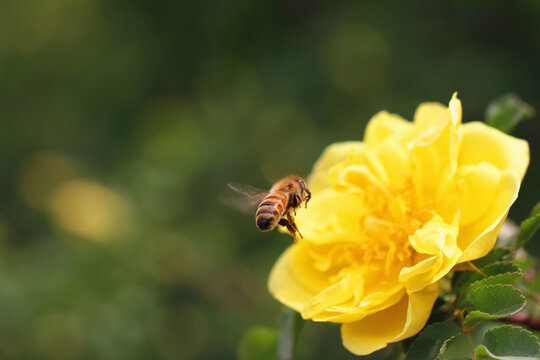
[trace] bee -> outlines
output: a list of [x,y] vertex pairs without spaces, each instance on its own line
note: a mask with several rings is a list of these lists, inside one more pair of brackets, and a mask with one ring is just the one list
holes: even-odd
[[262,192],[255,188],[245,185],[230,183],[227,185],[234,190],[252,199],[262,200],[258,206],[255,217],[257,229],[263,232],[271,231],[278,225],[285,227],[296,243],[296,233],[302,238],[294,219],[297,209],[303,202],[306,206],[311,197],[311,193],[307,187],[305,181],[301,177],[294,175],[289,175],[277,181],[271,188],[269,192]]

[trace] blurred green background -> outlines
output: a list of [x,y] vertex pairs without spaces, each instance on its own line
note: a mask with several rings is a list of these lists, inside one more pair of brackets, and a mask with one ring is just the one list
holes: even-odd
[[[266,293],[266,277],[274,261],[291,242],[291,237],[277,232],[262,234],[256,230],[253,216],[236,213],[219,200],[230,195],[225,184],[232,180],[266,188],[272,179],[292,172],[305,176],[326,145],[336,141],[361,139],[367,119],[382,108],[411,119],[417,104],[426,101],[448,102],[453,92],[458,91],[464,107],[464,121],[481,120],[489,100],[511,91],[540,110],[540,3],[536,1],[282,1],[214,0],[207,1],[79,0],[1,0],[0,13],[0,359],[235,359],[241,336],[254,325],[276,326],[282,307]],[[520,197],[509,215],[520,222],[540,198],[539,135],[538,117],[519,125],[513,133],[530,141],[532,160]],[[337,326],[307,324],[300,341],[299,359],[353,359],[341,346]],[[539,238],[529,244],[531,253],[540,254]]]

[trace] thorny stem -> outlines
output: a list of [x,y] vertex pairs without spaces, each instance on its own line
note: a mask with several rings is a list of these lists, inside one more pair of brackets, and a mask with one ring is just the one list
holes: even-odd
[[468,261],[468,265],[475,271],[482,275],[485,278],[489,277],[484,273],[470,261]]
[[453,307],[454,307],[454,315],[458,320],[462,329],[463,333],[466,335],[472,355],[472,360],[476,360],[478,359],[475,354],[474,347],[470,333],[472,329],[469,328],[464,325],[464,319],[462,310],[458,308],[457,307],[456,302],[457,304],[457,299],[458,298],[454,297],[451,302]]
[[[485,273],[484,273],[476,266],[470,261],[468,261],[468,262],[454,266],[454,268],[452,268],[452,271],[456,272],[469,271],[474,271],[478,273],[485,278],[488,277]],[[468,267],[464,267],[465,263]]]

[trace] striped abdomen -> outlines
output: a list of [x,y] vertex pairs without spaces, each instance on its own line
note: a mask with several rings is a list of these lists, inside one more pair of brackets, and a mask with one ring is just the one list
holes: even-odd
[[258,228],[262,231],[269,231],[273,229],[281,218],[285,212],[287,206],[288,200],[288,196],[281,192],[276,191],[272,191],[265,197],[259,206],[256,213],[256,223]]

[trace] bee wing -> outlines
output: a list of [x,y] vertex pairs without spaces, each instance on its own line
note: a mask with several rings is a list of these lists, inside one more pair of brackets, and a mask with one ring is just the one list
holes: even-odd
[[229,188],[230,188],[242,196],[240,197],[236,196],[232,196],[228,197],[222,199],[222,202],[231,207],[242,212],[247,213],[253,210],[264,198],[269,192],[246,184],[236,183],[232,182],[227,184]]
[[243,195],[248,198],[254,199],[258,199],[261,201],[268,193],[268,191],[261,189],[246,184],[231,182],[226,184],[230,187],[230,188],[238,193]]

